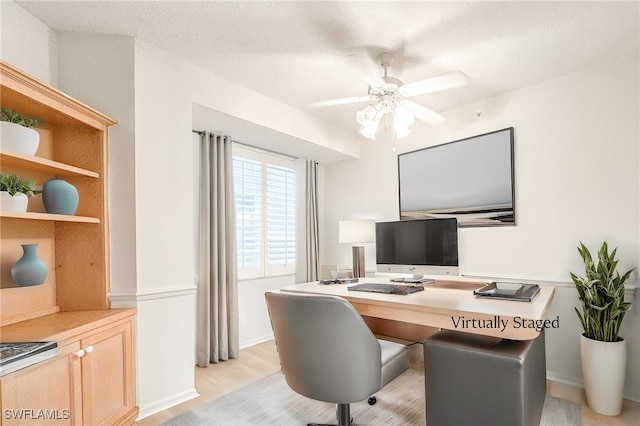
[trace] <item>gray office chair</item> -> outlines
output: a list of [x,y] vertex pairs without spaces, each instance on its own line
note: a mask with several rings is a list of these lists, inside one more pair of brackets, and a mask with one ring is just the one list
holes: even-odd
[[376,403],[372,395],[409,368],[409,349],[404,345],[377,339],[354,307],[343,298],[332,296],[266,292],[265,296],[283,372],[287,383],[292,390],[311,399],[337,404],[337,418],[339,426],[345,426],[351,424],[350,403],[364,400],[371,397],[369,404]]

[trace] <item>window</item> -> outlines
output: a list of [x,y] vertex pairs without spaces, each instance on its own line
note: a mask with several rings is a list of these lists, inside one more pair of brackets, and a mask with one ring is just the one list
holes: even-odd
[[233,163],[236,206],[238,278],[243,279],[282,275],[295,273],[295,215],[296,179],[293,160],[272,154],[236,145],[233,152]]

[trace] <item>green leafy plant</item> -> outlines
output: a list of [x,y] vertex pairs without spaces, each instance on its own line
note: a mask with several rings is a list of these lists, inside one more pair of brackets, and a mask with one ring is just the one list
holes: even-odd
[[0,107],[0,121],[5,121],[17,124],[29,128],[35,126],[43,121],[42,119],[38,118],[33,118],[23,117],[21,114],[14,110],[2,107]]
[[585,337],[595,340],[607,342],[614,342],[622,340],[618,335],[620,327],[626,313],[631,307],[631,303],[624,302],[624,284],[628,279],[635,268],[628,271],[621,276],[616,270],[618,263],[616,259],[617,248],[609,253],[607,243],[603,243],[598,253],[597,262],[594,261],[588,248],[581,242],[577,249],[583,260],[586,274],[582,277],[570,272],[570,274],[577,290],[582,307],[582,312],[574,308],[583,327]]
[[35,190],[33,185],[33,181],[29,179],[20,179],[16,174],[12,173],[0,173],[0,191],[6,191],[12,196],[18,193],[22,193],[28,196],[34,195]]

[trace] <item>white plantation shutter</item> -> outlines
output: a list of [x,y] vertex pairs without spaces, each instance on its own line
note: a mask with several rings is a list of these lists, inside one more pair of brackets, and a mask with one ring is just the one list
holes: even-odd
[[271,164],[267,164],[266,178],[267,190],[267,245],[266,250],[267,254],[266,271],[269,275],[295,272],[294,268],[295,264],[295,171],[291,168]]
[[285,159],[278,156],[241,147],[234,147],[234,181],[236,198],[238,277],[244,279],[295,273],[295,213],[296,179],[293,160]]
[[247,278],[261,276],[262,240],[262,166],[260,162],[252,159],[235,156],[233,158],[234,178],[234,185],[236,197],[237,258],[238,272],[238,278]]

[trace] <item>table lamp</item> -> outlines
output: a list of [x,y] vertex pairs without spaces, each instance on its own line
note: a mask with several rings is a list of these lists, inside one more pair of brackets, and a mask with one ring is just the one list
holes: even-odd
[[[375,224],[374,220],[366,219],[360,219],[356,220],[343,220],[339,221],[339,243],[353,243],[358,244],[375,242]],[[353,277],[356,278],[365,276],[364,246],[356,246],[353,246]]]

